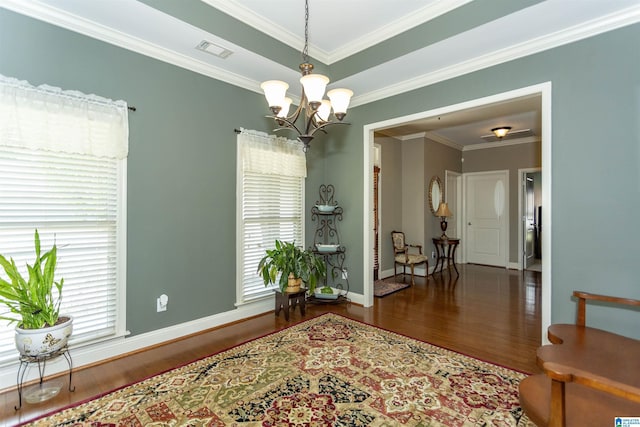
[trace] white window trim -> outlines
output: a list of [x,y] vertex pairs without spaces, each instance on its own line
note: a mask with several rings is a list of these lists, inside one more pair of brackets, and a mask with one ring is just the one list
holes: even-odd
[[[236,225],[236,282],[235,286],[236,290],[236,299],[235,306],[244,308],[261,305],[267,300],[273,299],[275,294],[261,297],[245,302],[243,299],[243,256],[243,207],[242,203],[243,195],[243,178],[244,174],[242,160],[241,148],[238,142],[236,153]],[[306,221],[306,211],[304,208],[304,202],[306,199],[305,185],[306,175],[306,166],[301,191],[302,202],[303,208],[301,213],[302,239],[301,245],[306,241],[305,227]],[[256,133],[268,137],[268,135],[258,132],[241,129],[240,132],[247,132]],[[300,142],[300,150],[302,150],[302,145]],[[275,285],[272,289],[278,289]],[[271,136],[273,139],[278,137]]]
[[[74,91],[68,91],[44,85],[37,87],[30,86],[28,82],[18,80],[0,75],[0,83],[5,102],[3,106],[8,118],[4,123],[3,142],[8,146],[15,146],[33,149],[50,149],[55,151],[86,154],[99,157],[104,156],[116,159],[117,177],[117,186],[116,237],[115,257],[116,267],[115,275],[116,288],[114,313],[116,317],[113,333],[106,336],[74,343],[74,334],[70,336],[69,345],[72,350],[92,347],[97,343],[105,344],[123,337],[128,334],[126,328],[127,224],[127,167],[128,135],[127,107],[125,101],[114,101],[94,95],[87,95]],[[108,145],[96,145],[68,144],[60,135],[52,132],[52,139],[41,139],[33,138],[24,140],[14,137],[21,134],[20,129],[24,129],[24,122],[13,121],[19,113],[19,102],[32,96],[36,99],[45,99],[50,105],[50,117],[42,116],[44,120],[49,120],[55,124],[58,117],[65,124],[62,111],[55,108],[57,101],[66,108],[75,108],[81,111],[85,108],[93,114],[112,114],[108,130],[103,127],[99,131],[109,131],[119,143],[112,147]],[[18,363],[14,360],[6,360],[0,364],[0,371],[10,368],[16,369]],[[118,117],[114,119],[113,111],[114,107],[118,110]],[[95,126],[98,121],[82,125]],[[105,113],[109,108],[112,113]]]

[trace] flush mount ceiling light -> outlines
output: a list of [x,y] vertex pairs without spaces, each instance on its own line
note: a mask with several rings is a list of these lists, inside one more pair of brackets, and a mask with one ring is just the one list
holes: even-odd
[[501,126],[503,127],[499,127],[491,129],[491,130],[499,140],[506,136],[508,132],[512,129],[510,126]]
[[[303,151],[307,151],[315,133],[320,130],[326,133],[324,128],[333,124],[349,124],[342,121],[345,117],[350,100],[354,92],[348,89],[334,89],[327,92],[329,100],[323,99],[324,93],[330,78],[320,74],[313,74],[313,64],[309,63],[308,52],[308,27],[309,13],[308,0],[305,0],[305,40],[302,52],[303,63],[298,66],[303,76],[300,80],[302,87],[302,93],[298,107],[291,115],[287,115],[293,99],[286,97],[286,92],[289,86],[286,82],[276,80],[264,81],[261,86],[273,115],[268,117],[274,119],[279,126],[275,131],[284,130],[292,130],[298,133],[297,139],[303,143]],[[295,125],[304,110],[304,116],[301,127]],[[331,121],[329,117],[333,109],[333,116],[339,121]]]

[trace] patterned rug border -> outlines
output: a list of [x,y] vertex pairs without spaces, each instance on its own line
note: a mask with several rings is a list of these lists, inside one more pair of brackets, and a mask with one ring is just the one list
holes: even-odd
[[343,319],[380,330],[392,335],[419,342],[436,348],[445,353],[450,353],[468,358],[480,363],[503,369],[525,375],[533,375],[531,373],[474,356],[440,345],[429,342],[400,332],[394,331],[384,327],[368,323],[362,320],[352,318],[341,314],[329,312],[325,312],[315,316],[297,321],[277,330],[249,339],[237,344],[212,353],[172,367],[163,371],[148,376],[136,381],[114,388],[110,390],[59,408],[25,421],[15,425],[15,427],[21,427],[51,416],[63,411],[77,407],[108,395],[151,379],[185,367],[191,364],[195,364],[206,359],[268,337],[325,317]]

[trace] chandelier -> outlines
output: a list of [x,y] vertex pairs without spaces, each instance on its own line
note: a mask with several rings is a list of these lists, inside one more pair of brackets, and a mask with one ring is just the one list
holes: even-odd
[[[346,115],[350,100],[353,94],[352,90],[341,88],[328,91],[329,100],[323,99],[326,87],[330,80],[324,75],[312,73],[314,66],[309,62],[308,53],[308,27],[309,13],[308,0],[305,0],[305,40],[302,52],[303,63],[299,65],[302,76],[300,80],[302,87],[302,93],[298,107],[292,114],[288,115],[292,99],[286,96],[286,92],[289,86],[286,82],[275,80],[265,81],[261,85],[273,116],[265,116],[274,119],[279,127],[273,131],[292,130],[298,133],[297,139],[303,143],[303,151],[307,151],[315,133],[319,130],[326,133],[325,128],[330,125],[337,124],[349,124],[342,121]],[[301,125],[296,123],[304,110],[304,115]],[[330,121],[331,110],[338,121]]]

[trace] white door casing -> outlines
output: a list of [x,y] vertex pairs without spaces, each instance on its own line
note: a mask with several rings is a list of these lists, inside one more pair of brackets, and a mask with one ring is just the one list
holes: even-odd
[[508,210],[509,176],[509,170],[464,174],[465,188],[465,214],[466,262],[504,267],[508,266],[508,240],[509,214]]
[[[527,268],[525,260],[527,256],[527,228],[526,224],[527,210],[526,180],[525,182],[526,176],[532,174],[537,175],[540,180],[542,168],[536,167],[538,168],[524,168],[518,169],[518,174],[520,178],[520,184],[518,194],[519,201],[518,206],[518,216],[519,220],[518,227],[518,269],[523,270]],[[535,212],[535,197],[534,195],[533,212]],[[535,250],[533,250],[533,255],[535,260]],[[535,187],[535,179],[534,181],[534,189]],[[535,249],[534,245],[531,246]]]
[[[447,235],[453,237],[461,237],[462,221],[462,181],[462,174],[448,170],[445,170],[445,202],[447,202],[452,215],[448,220]],[[461,263],[462,255],[464,248],[464,242],[461,240],[460,244],[456,252],[456,262]]]
[[524,191],[525,189],[523,224],[525,231],[524,237],[525,239],[523,247],[524,251],[524,269],[528,268],[533,263],[535,256],[534,250],[535,230],[534,211],[535,207],[534,198],[534,185],[533,178],[527,174],[524,177]]
[[[547,345],[546,331],[551,322],[552,268],[551,262],[552,252],[551,244],[553,231],[551,214],[552,210],[552,178],[551,174],[552,164],[552,135],[551,131],[552,115],[552,83],[548,81],[543,83],[504,92],[455,104],[403,116],[370,123],[363,126],[363,144],[362,148],[364,185],[363,214],[362,222],[363,230],[362,248],[365,258],[373,259],[371,240],[373,235],[371,208],[373,200],[372,188],[368,189],[372,171],[373,151],[376,130],[385,129],[415,120],[432,117],[437,117],[441,115],[527,96],[541,96],[541,114],[542,130],[541,134],[542,152],[542,205],[546,207],[542,213],[542,221],[546,228],[545,239],[542,240],[542,286],[541,309],[542,313],[541,326],[542,343]],[[372,307],[374,302],[372,272],[371,266],[363,262],[362,270],[364,289],[363,295],[354,295],[354,299],[361,303],[366,307]],[[464,231],[467,227],[462,227],[463,235],[465,240]],[[462,194],[465,192],[463,183]]]

